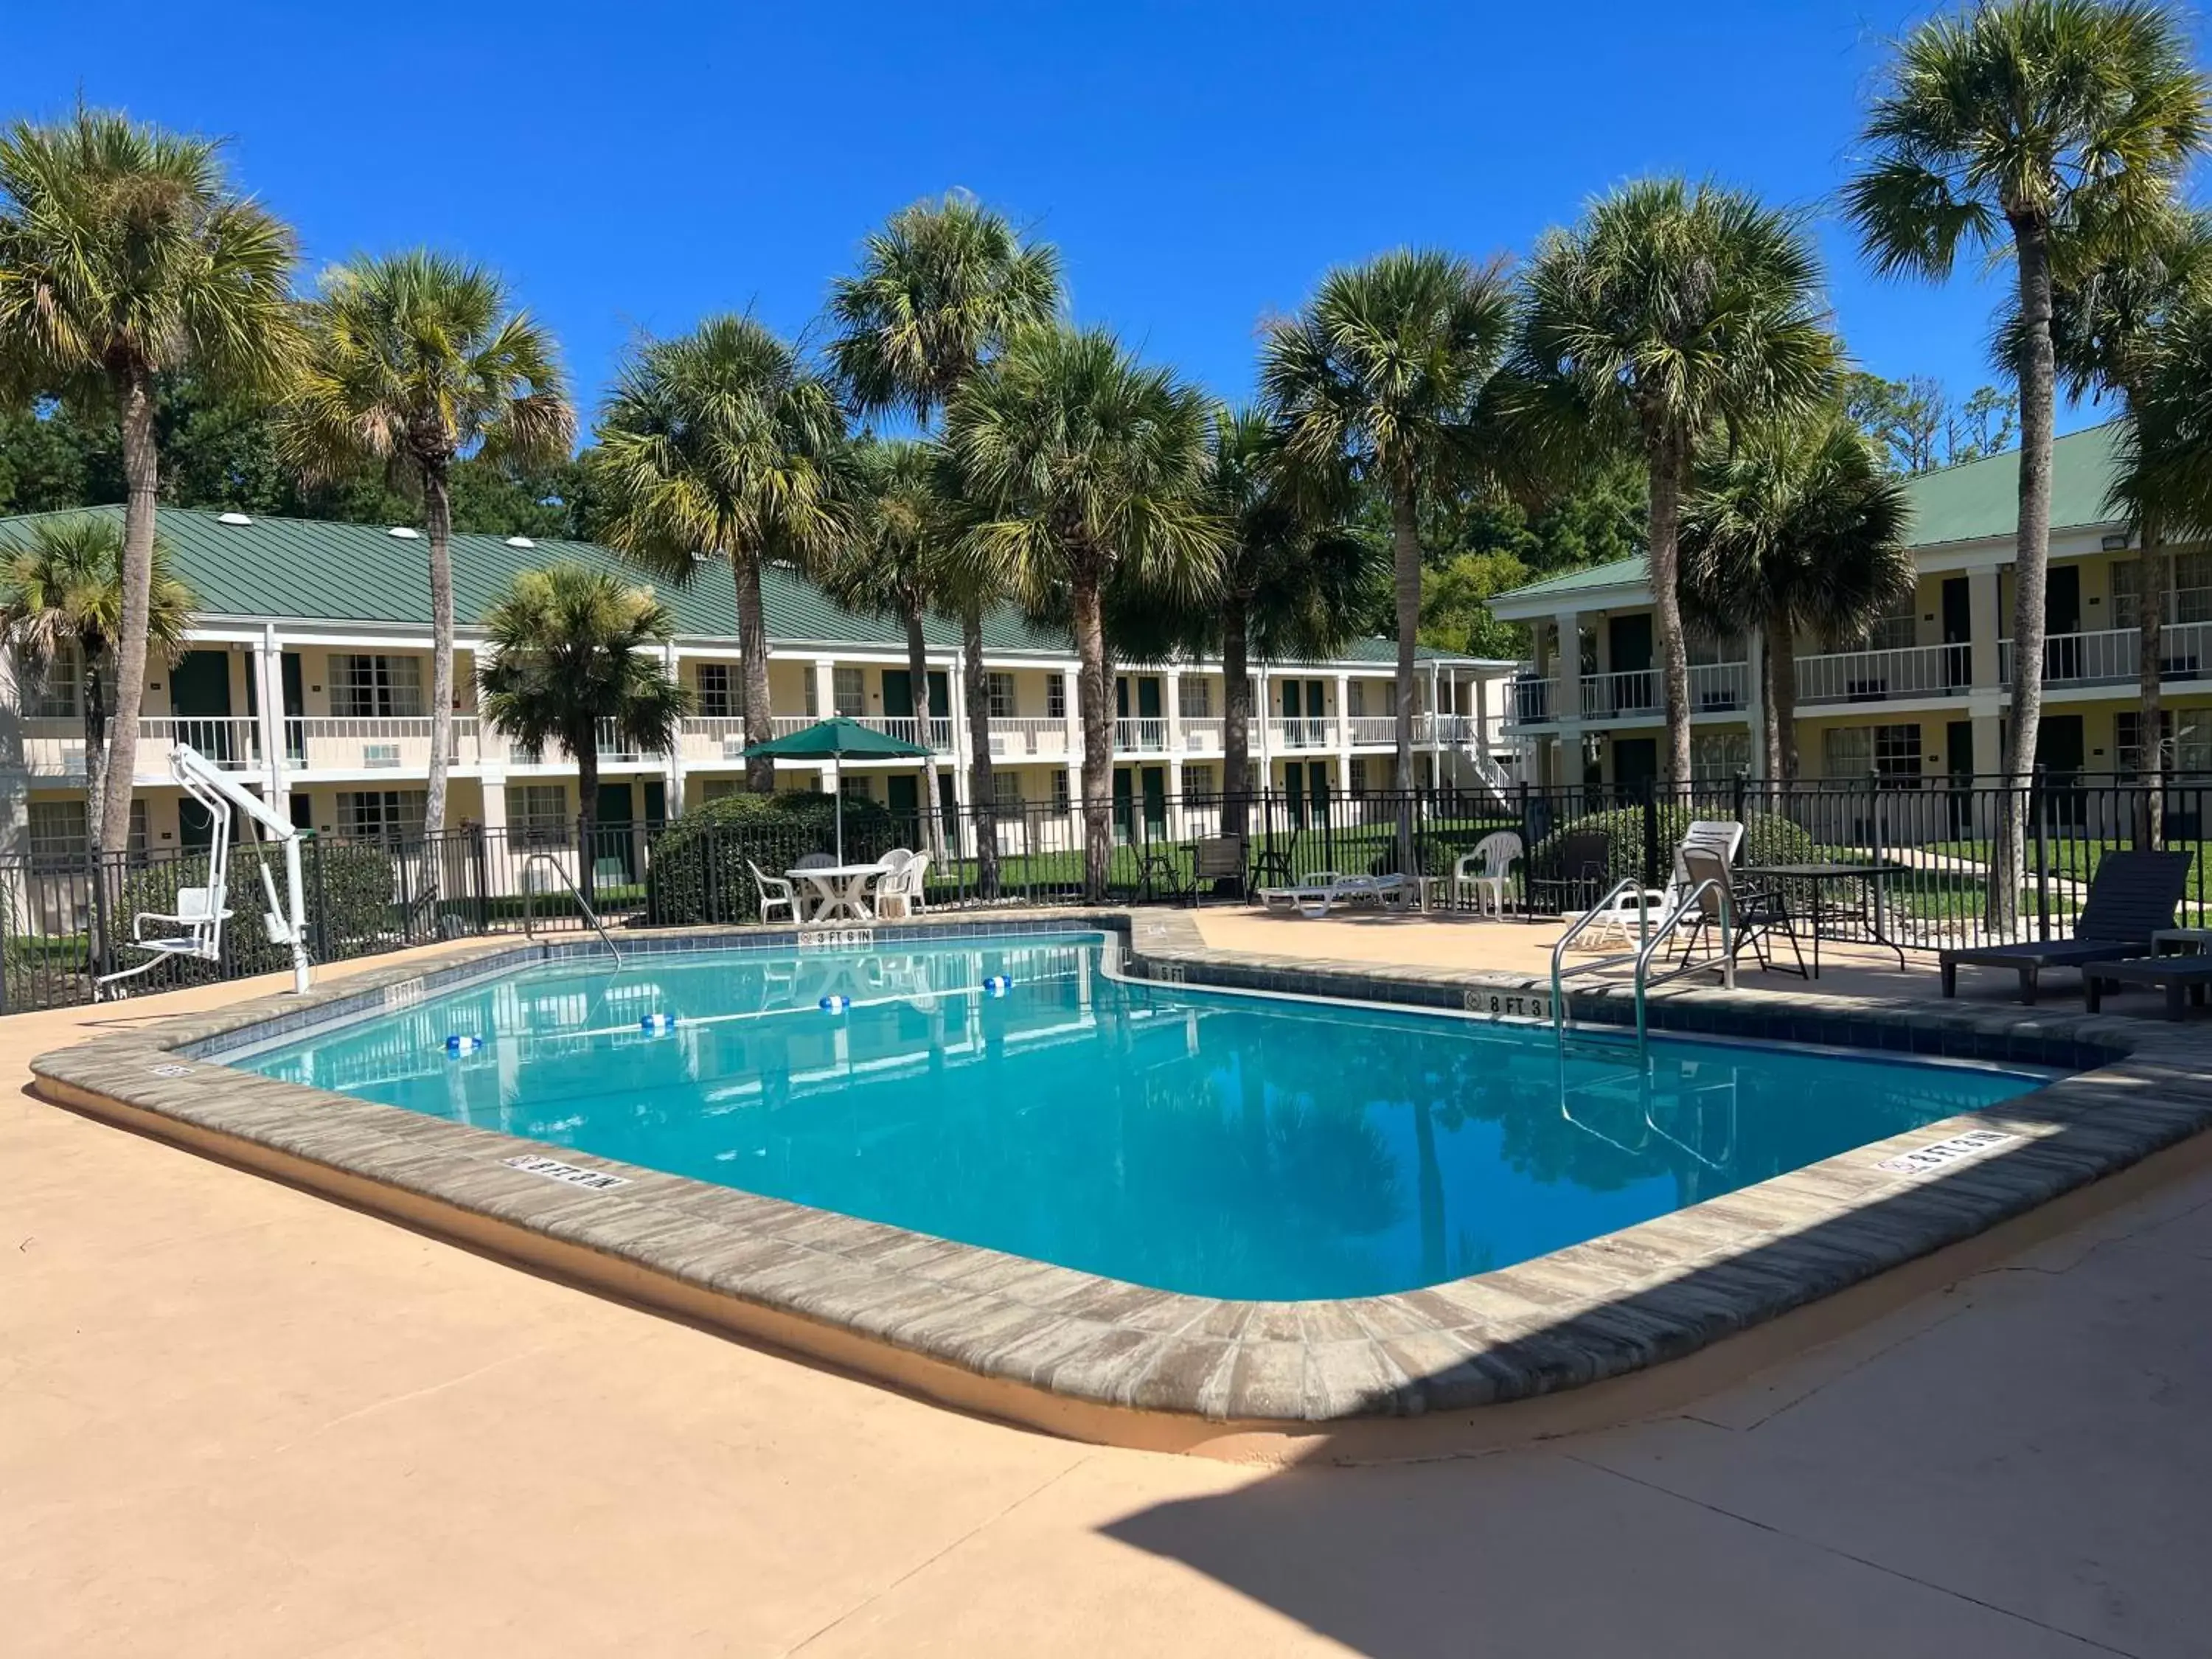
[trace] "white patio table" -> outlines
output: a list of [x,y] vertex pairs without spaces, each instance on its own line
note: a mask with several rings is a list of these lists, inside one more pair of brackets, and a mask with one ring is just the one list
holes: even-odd
[[866,922],[874,920],[869,900],[870,886],[890,872],[880,863],[790,868],[784,873],[795,884],[805,883],[817,896],[805,920],[815,922],[846,919]]

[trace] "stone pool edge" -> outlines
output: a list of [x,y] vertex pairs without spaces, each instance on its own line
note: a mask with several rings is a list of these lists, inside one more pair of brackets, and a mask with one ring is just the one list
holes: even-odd
[[[97,1038],[32,1062],[46,1097],[645,1302],[960,1407],[1083,1439],[1184,1451],[1227,1435],[1320,1436],[1382,1419],[1430,1418],[1553,1395],[1684,1356],[1996,1226],[2212,1126],[2212,1028],[2074,1013],[1670,986],[1651,998],[1654,1027],[2083,1068],[2001,1107],[1949,1119],[1528,1262],[1421,1290],[1334,1302],[1243,1303],[1168,1293],[233,1070],[205,1054],[390,1007],[544,960],[596,953],[597,943],[498,940],[426,963],[372,969],[300,999],[279,995]],[[1464,1010],[1480,994],[1542,993],[1527,978],[1232,953],[1206,947],[1188,912],[1103,911],[877,924],[876,938],[1107,930],[1124,935],[1132,977]],[[1984,1127],[2018,1139],[1931,1176],[1878,1170],[1880,1158]],[[681,929],[624,937],[625,954],[791,944],[792,928]],[[526,1151],[623,1176],[618,1189],[580,1190],[506,1165]],[[1627,1000],[1601,989],[1576,995],[1577,1018],[1620,1023]]]

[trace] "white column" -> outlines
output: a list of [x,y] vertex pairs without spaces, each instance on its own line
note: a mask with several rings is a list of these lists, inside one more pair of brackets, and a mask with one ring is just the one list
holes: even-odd
[[[1993,565],[1967,571],[1972,658],[1971,685],[1976,690],[1997,689],[2002,684],[1999,672],[1999,642],[2002,629],[1999,567]],[[1975,757],[1977,770],[1997,770],[1996,756],[1984,757],[1978,751]]]
[[[1746,714],[1750,733],[1751,776],[1765,780],[1766,758],[1763,737],[1765,720],[1764,665],[1765,649],[1763,629],[1753,629],[1746,635],[1747,687]],[[1795,672],[1793,664],[1785,672]]]
[[1247,750],[1256,749],[1259,787],[1263,791],[1273,787],[1272,765],[1270,684],[1266,667],[1262,665],[1254,666],[1249,672],[1252,680],[1250,737]]
[[[1182,674],[1181,667],[1170,665],[1165,669],[1164,674],[1164,703],[1163,711],[1168,752],[1179,757],[1183,748],[1181,715],[1180,712]],[[1180,785],[1180,763],[1170,768],[1170,784]],[[1181,793],[1178,786],[1173,793]]]
[[[816,692],[817,717],[823,720],[836,715],[835,662],[832,658],[818,658],[813,663]],[[920,691],[926,703],[927,686]]]
[[258,711],[258,739],[262,750],[265,799],[280,815],[289,811],[285,775],[286,758],[281,647],[273,623],[264,623],[261,639],[249,644],[248,673],[254,677],[255,702]]
[[[666,796],[665,811],[671,818],[680,816],[684,811],[686,776],[684,751],[685,733],[680,722],[675,739],[664,758],[664,785]],[[677,645],[672,641],[664,647],[663,670],[672,681],[681,684],[681,662]]]
[[1488,695],[1490,681],[1487,676],[1479,672],[1474,677],[1474,706],[1477,750],[1485,761],[1492,758],[1492,750]]

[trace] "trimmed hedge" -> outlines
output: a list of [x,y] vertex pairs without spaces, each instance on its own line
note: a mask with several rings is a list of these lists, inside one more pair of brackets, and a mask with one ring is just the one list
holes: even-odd
[[[395,926],[393,855],[374,844],[320,839],[301,849],[309,950],[317,960],[342,960],[388,945]],[[268,903],[259,870],[265,860],[282,901],[286,886],[282,851],[258,842],[234,845],[229,861],[227,903],[233,914],[223,927],[221,974],[227,977],[282,970],[291,964],[289,949],[270,942],[263,919]],[[138,914],[174,914],[179,889],[205,885],[210,870],[206,854],[196,853],[131,871],[122,883],[113,926],[118,963],[140,959],[127,951],[132,917]]]
[[[1584,815],[1563,823],[1529,849],[1528,866],[1540,879],[1558,879],[1556,862],[1563,841],[1570,836],[1602,831],[1611,837],[1605,885],[1644,873],[1645,807],[1633,806]],[[1789,864],[1817,861],[1820,854],[1814,836],[1790,819],[1777,814],[1751,811],[1745,816],[1745,836],[1736,860],[1738,864]],[[1662,805],[1655,807],[1660,861],[1657,879],[1662,886],[1671,879],[1672,851],[1686,837],[1690,823],[1708,815],[1686,805]]]
[[[732,794],[694,808],[670,823],[653,844],[647,880],[646,918],[653,926],[750,921],[759,917],[758,893],[747,866],[749,860],[766,873],[779,875],[803,856],[816,853],[835,854],[837,846],[836,800],[827,793],[814,791],[775,794]],[[843,846],[846,863],[864,863],[876,860],[899,842],[903,827],[889,810],[875,801],[847,799],[843,805]]]

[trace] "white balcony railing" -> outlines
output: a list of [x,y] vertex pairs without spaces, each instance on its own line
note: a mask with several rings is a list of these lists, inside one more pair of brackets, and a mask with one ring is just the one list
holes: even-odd
[[1221,717],[1186,716],[1181,721],[1183,750],[1192,754],[1218,755],[1224,751],[1225,723]]
[[1663,685],[1659,670],[1648,668],[1581,676],[1581,711],[1585,719],[1606,719],[1654,714],[1662,708]]
[[988,729],[989,747],[994,760],[1012,762],[1036,759],[1065,760],[1068,753],[1066,724],[1061,720],[1035,717],[997,717],[991,720]]
[[1796,659],[1797,703],[1804,706],[1943,696],[1965,692],[1971,680],[1971,648],[1964,643],[1818,654]]
[[1324,749],[1333,746],[1334,742],[1334,720],[1326,715],[1318,716],[1273,718],[1267,722],[1269,744],[1274,750]]
[[[915,716],[849,716],[856,725],[911,743],[927,742],[935,752],[948,754],[953,750],[953,721],[948,717],[933,717],[925,721]],[[801,731],[830,717],[804,714],[776,714],[771,720],[773,735],[779,738]],[[928,729],[926,739],[923,730],[925,725]]]
[[1511,695],[1509,708],[1509,724],[1516,726],[1551,723],[1556,719],[1555,681],[1544,678],[1525,677],[1515,679],[1510,687]]
[[[392,771],[427,776],[430,757],[432,720],[423,717],[291,717],[283,721],[287,765],[295,770],[352,773]],[[458,767],[477,764],[481,757],[477,717],[457,714],[453,720],[452,764]]]
[[1167,748],[1167,721],[1163,718],[1125,718],[1116,719],[1115,728],[1115,750],[1123,753],[1145,753],[1164,752]]
[[1742,662],[1691,664],[1688,670],[1691,713],[1694,714],[1737,711],[1748,708],[1750,680],[1749,664]]
[[[258,720],[252,717],[149,716],[141,720],[135,771],[140,780],[167,780],[170,750],[181,741],[226,769],[252,770],[262,765]],[[34,775],[82,779],[87,771],[82,720],[34,718],[22,721],[24,770]]]
[[1355,746],[1394,746],[1396,739],[1396,721],[1395,714],[1376,715],[1361,714],[1349,717],[1352,744]]
[[[2043,678],[2045,685],[2133,684],[2139,680],[2141,635],[2136,628],[2048,635],[2045,642]],[[2161,678],[2166,681],[2201,678],[2212,658],[2212,623],[2168,623],[2160,633]],[[2000,641],[1999,672],[2001,684],[2010,685],[2015,657],[2012,641]]]

